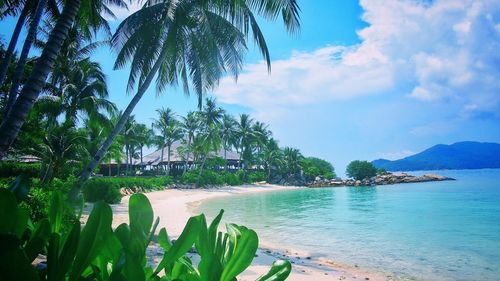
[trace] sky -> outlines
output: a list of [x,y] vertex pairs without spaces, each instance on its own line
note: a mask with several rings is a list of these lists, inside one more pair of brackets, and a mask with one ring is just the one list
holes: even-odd
[[[249,113],[257,120],[267,123],[281,146],[298,147],[305,156],[313,156],[329,160],[342,175],[346,166],[351,160],[397,159],[419,152],[438,143],[448,144],[466,140],[500,143],[500,2],[484,0],[437,1],[374,0],[348,1],[342,0],[298,0],[301,10],[301,32],[297,35],[288,35],[281,22],[260,22],[272,57],[272,73],[268,73],[259,53],[251,42],[243,71],[236,82],[232,77],[223,78],[218,86],[211,94],[222,107],[234,114]],[[162,107],[170,107],[180,115],[196,109],[197,101],[195,97],[186,97],[180,89],[171,88],[158,94],[152,86],[134,111],[136,119],[149,124],[156,114],[155,110]],[[101,48],[92,58],[101,63],[107,76],[111,99],[122,110],[131,99],[131,93],[125,92],[129,69],[112,70],[116,53],[107,48]],[[9,38],[13,28],[14,19],[3,21],[0,33],[4,41]],[[119,19],[111,21],[111,26],[115,28],[123,18],[139,7],[135,6],[126,11],[114,9]]]

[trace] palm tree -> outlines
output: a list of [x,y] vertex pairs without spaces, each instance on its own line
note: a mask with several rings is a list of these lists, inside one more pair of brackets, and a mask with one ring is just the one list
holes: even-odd
[[236,76],[242,67],[243,55],[246,49],[246,36],[252,31],[254,39],[270,67],[270,57],[264,37],[255,18],[254,11],[265,18],[273,20],[281,14],[289,32],[297,31],[299,26],[298,17],[299,8],[295,0],[282,1],[256,0],[249,3],[245,1],[220,1],[216,0],[198,1],[153,1],[148,1],[143,8],[130,16],[121,23],[112,39],[112,44],[119,52],[114,68],[120,68],[132,61],[128,84],[130,91],[138,81],[138,91],[124,112],[122,118],[87,168],[81,174],[79,187],[89,176],[91,171],[101,160],[109,146],[124,126],[126,120],[149,87],[158,72],[157,89],[159,93],[171,85],[175,85],[181,81],[187,94],[191,83],[197,93],[200,106],[203,94],[214,87],[227,69]]
[[287,176],[291,176],[296,174],[300,171],[301,167],[301,163],[303,159],[303,157],[299,150],[294,148],[286,147],[283,150],[284,164],[285,172]]
[[237,124],[237,130],[236,134],[237,140],[237,148],[239,149],[240,159],[240,164],[245,168],[245,161],[247,164],[251,157],[251,150],[252,140],[254,139],[253,124],[253,119],[247,114],[241,114],[239,121]]
[[221,139],[219,134],[218,129],[215,125],[210,125],[212,126],[204,127],[196,137],[193,144],[194,148],[201,157],[196,185],[197,187],[200,185],[200,181],[205,164],[207,159],[212,151],[219,151],[221,144]]
[[192,142],[195,136],[196,131],[200,128],[199,119],[197,113],[193,112],[188,112],[186,116],[187,117],[182,117],[181,127],[182,127],[185,134],[187,145],[185,152],[186,151],[184,170],[185,173],[187,171],[190,153],[188,152],[190,151]]
[[236,129],[237,123],[235,119],[230,115],[226,114],[224,114],[219,128],[221,140],[222,140],[222,144],[224,151],[224,159],[226,162],[225,168],[227,169],[227,151],[235,144],[237,131]]
[[272,176],[272,170],[278,170],[281,165],[283,165],[283,154],[278,145],[277,141],[271,137],[265,145],[262,152],[261,160],[265,170],[267,171],[267,178],[269,182]]
[[171,124],[166,128],[165,135],[165,145],[167,148],[167,169],[166,174],[169,175],[171,167],[170,165],[171,153],[171,147],[174,142],[179,140],[182,138],[183,134],[182,128],[181,128],[179,123],[177,120]]
[[252,130],[253,130],[254,143],[256,150],[256,157],[257,159],[262,156],[261,155],[263,148],[266,144],[271,136],[271,133],[267,125],[259,121],[256,121],[253,126]]
[[125,125],[124,129],[122,133],[123,143],[125,147],[126,161],[126,175],[129,175],[132,163],[135,150],[136,149],[134,149],[138,142],[137,137],[137,123],[135,120],[134,115],[130,116]]
[[57,82],[55,84],[49,83],[47,89],[47,93],[50,93],[47,100],[55,103],[54,108],[59,111],[56,117],[61,114],[65,114],[65,122],[68,127],[75,126],[77,119],[83,117],[96,119],[104,123],[108,122],[108,117],[104,114],[110,114],[116,110],[116,106],[107,99],[108,95],[108,91],[106,83],[106,79],[99,64],[86,59],[80,61],[64,74],[58,74]]
[[[102,1],[94,0],[73,0],[71,1],[66,1],[63,11],[57,19],[56,25],[51,32],[46,44],[19,96],[0,126],[0,160],[5,156],[10,146],[17,136],[29,113],[45,84],[46,79],[53,68],[58,55],[71,27],[72,27],[78,14],[80,16],[78,23],[89,27],[97,24],[93,29],[97,32],[97,28],[101,27],[104,22],[97,20],[103,14],[113,14],[106,5],[111,4],[123,7],[127,7],[122,0],[106,0]],[[82,1],[84,2],[83,8],[79,9]]]
[[145,124],[139,124],[141,123],[137,124],[136,133],[136,138],[140,149],[140,153],[141,169],[143,168],[143,150],[144,146],[150,147],[153,143],[153,137],[154,135],[153,130],[148,128]]
[[[22,76],[24,72],[24,68],[27,61],[28,55],[32,45],[35,39],[38,26],[47,2],[47,0],[39,0],[29,27],[28,33],[25,40],[15,71],[14,75],[12,79],[12,83],[11,88],[8,95],[8,101],[4,110],[4,116],[7,116],[9,112],[17,97],[19,86]],[[3,83],[5,75],[4,72],[3,65],[0,71],[0,85]]]
[[222,108],[218,107],[214,99],[212,98],[207,98],[205,102],[205,106],[203,106],[203,108],[200,112],[200,119],[202,120],[202,124],[207,127],[216,126],[220,125],[222,119],[224,115],[224,111]]
[[[169,132],[169,128],[173,123],[177,122],[176,115],[171,108],[163,108],[156,111],[159,116],[153,123],[153,127],[160,132],[160,138],[159,142],[161,151],[160,163],[163,163],[164,155],[164,148],[166,145]],[[169,155],[170,157],[170,152]]]
[[19,14],[19,16],[10,41],[7,50],[5,51],[5,55],[0,66],[0,85],[2,85],[5,80],[9,64],[10,64],[17,42],[23,26],[30,11],[31,6],[26,4],[22,9],[19,9],[20,1],[15,1],[19,3],[13,3],[13,5],[9,7],[5,7],[10,4],[2,1],[0,5],[2,8],[2,12],[5,8],[5,14],[11,15],[15,16],[15,15]]

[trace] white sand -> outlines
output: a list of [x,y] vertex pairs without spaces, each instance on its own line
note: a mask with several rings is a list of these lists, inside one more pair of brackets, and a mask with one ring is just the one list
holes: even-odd
[[[306,255],[297,253],[291,249],[278,249],[260,248],[252,265],[238,279],[242,281],[255,280],[261,275],[268,271],[274,260],[278,258],[290,260],[293,264],[293,271],[287,280],[292,281],[352,280],[397,280],[396,278],[380,273],[340,264],[327,260],[318,260],[308,259]],[[211,198],[231,195],[235,194],[285,190],[299,187],[287,187],[272,185],[248,185],[250,186],[228,187],[218,189],[166,190],[148,193],[146,194],[152,205],[155,216],[160,218],[158,230],[165,226],[169,235],[174,238],[179,235],[190,216],[195,215],[193,207],[202,201]],[[129,197],[125,196],[121,203],[113,206],[113,228],[124,222],[128,223],[127,205]],[[149,255],[156,261],[160,260],[161,250],[152,248]]]

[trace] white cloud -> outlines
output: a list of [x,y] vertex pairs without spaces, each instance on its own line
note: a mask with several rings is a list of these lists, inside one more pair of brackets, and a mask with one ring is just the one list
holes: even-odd
[[403,150],[401,151],[400,151],[384,153],[381,154],[380,158],[390,160],[398,160],[412,155],[417,154],[413,151],[409,150]]
[[237,84],[230,78],[223,79],[215,95],[223,102],[248,106],[259,112],[270,109],[283,108],[295,105],[318,104],[331,100],[351,99],[368,95],[382,94],[391,90],[405,88],[411,90],[400,95],[413,98],[417,101],[453,103],[461,110],[455,114],[466,117],[488,113],[498,117],[500,116],[500,46],[500,6],[496,0],[468,0],[464,1],[438,0],[431,3],[415,1],[361,0],[363,11],[362,19],[369,25],[358,32],[361,43],[350,47],[330,46],[310,52],[294,52],[289,59],[272,61],[272,74],[268,75],[264,62],[247,65]]

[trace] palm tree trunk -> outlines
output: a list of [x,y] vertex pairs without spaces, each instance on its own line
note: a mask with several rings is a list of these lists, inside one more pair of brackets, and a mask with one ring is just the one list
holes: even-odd
[[141,162],[140,160],[141,164],[140,162],[141,167],[141,171],[145,170],[144,169],[143,162],[143,145],[141,145],[140,148],[140,158]]
[[167,159],[167,169],[166,174],[168,177],[170,170],[170,154],[171,146],[169,143],[167,146],[167,154],[168,152]]
[[16,99],[19,88],[19,84],[23,74],[24,68],[29,52],[31,48],[32,44],[36,37],[36,33],[39,23],[47,2],[47,0],[40,0],[38,4],[36,9],[35,14],[31,22],[28,33],[26,37],[20,57],[16,67],[14,75],[12,79],[12,84],[9,92],[7,104],[4,110],[4,117],[7,116],[14,103]]
[[161,154],[159,165],[159,168],[160,166],[163,170],[162,165],[164,157],[164,143],[162,143]]
[[227,160],[227,150],[225,146],[224,149],[224,155],[225,165],[225,169],[223,169],[227,171],[227,165],[228,167]]
[[183,173],[185,173],[187,171],[189,160],[189,151],[191,143],[191,137],[188,136],[188,147],[187,152],[184,169]]
[[196,187],[200,187],[200,185],[199,185],[202,174],[203,169],[207,158],[208,156],[208,152],[203,158],[201,165],[200,165],[197,179],[196,183]]
[[16,138],[29,113],[45,84],[46,79],[48,75],[53,69],[56,60],[63,43],[67,36],[69,30],[74,22],[75,18],[80,6],[80,0],[66,1],[66,5],[53,30],[52,30],[46,45],[40,57],[37,61],[32,72],[10,112],[0,126],[0,161],[6,155],[9,148]]
[[126,169],[125,173],[128,177],[129,173],[129,145],[127,144],[125,145],[126,155]]
[[27,16],[29,8],[28,9],[29,4],[25,3],[24,7],[19,17],[15,27],[4,58],[0,67],[0,85],[2,85],[5,80],[6,74],[16,45],[21,31]]
[[79,183],[77,186],[80,190],[84,183],[89,177],[91,172],[100,162],[116,137],[120,132],[124,126],[127,120],[130,116],[133,110],[144,94],[150,85],[163,60],[165,59],[167,52],[167,48],[164,48],[163,52],[162,52],[148,75],[144,81],[144,83],[139,87],[138,91],[125,110],[114,128],[95,155],[93,159],[83,171],[79,179]]

